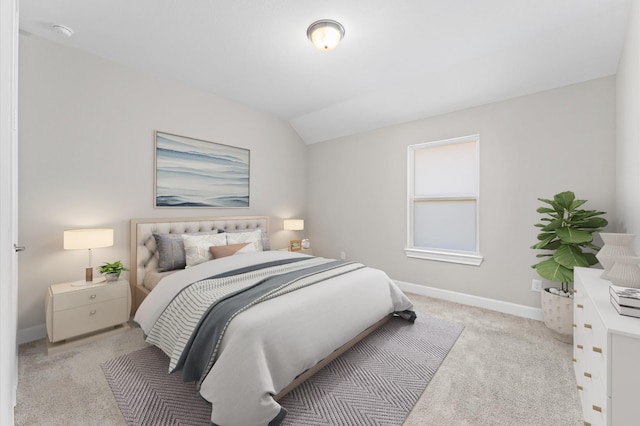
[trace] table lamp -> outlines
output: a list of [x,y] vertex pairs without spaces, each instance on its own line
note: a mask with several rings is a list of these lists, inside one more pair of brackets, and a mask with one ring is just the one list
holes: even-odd
[[[297,231],[304,230],[304,220],[300,219],[285,219],[283,222],[283,229],[289,231]],[[290,243],[289,250],[296,251],[301,249],[301,240],[291,240]]]
[[86,269],[86,283],[91,283],[93,280],[93,271],[91,255],[91,249],[113,246],[114,230],[111,228],[93,228],[91,229],[73,229],[64,231],[64,249],[87,249],[89,254],[89,265]]

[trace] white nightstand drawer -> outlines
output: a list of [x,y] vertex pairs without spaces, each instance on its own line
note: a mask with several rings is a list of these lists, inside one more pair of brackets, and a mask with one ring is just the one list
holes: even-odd
[[55,312],[86,305],[93,304],[115,299],[126,297],[126,292],[130,290],[126,281],[119,281],[112,284],[104,284],[91,287],[87,289],[75,287],[75,291],[65,291],[59,292],[54,296],[53,309]]
[[128,304],[126,298],[108,300],[100,303],[91,304],[71,309],[67,309],[63,311],[55,312],[54,316],[55,326],[51,340],[52,342],[56,342],[70,338],[120,324],[128,320]]

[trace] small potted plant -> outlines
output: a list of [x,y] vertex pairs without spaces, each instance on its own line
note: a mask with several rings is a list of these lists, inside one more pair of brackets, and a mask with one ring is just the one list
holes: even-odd
[[[608,221],[601,217],[605,212],[594,210],[587,210],[579,209],[587,200],[576,200],[574,192],[566,191],[554,196],[553,200],[537,198],[548,206],[538,207],[537,212],[545,215],[536,226],[541,229],[538,238],[539,242],[530,248],[544,251],[536,256],[543,259],[532,266],[542,278],[553,282],[562,283],[560,287],[545,288],[541,296],[541,300],[545,324],[551,329],[568,337],[572,332],[573,302],[569,299],[571,295],[570,286],[573,281],[574,267],[589,267],[599,262],[595,255],[601,248],[593,243],[593,233],[598,232],[608,225]],[[548,317],[547,313],[554,313]]]
[[130,271],[123,265],[122,265],[121,261],[117,261],[110,263],[106,262],[102,265],[98,267],[99,273],[104,274],[106,281],[117,281],[120,275],[124,271]]

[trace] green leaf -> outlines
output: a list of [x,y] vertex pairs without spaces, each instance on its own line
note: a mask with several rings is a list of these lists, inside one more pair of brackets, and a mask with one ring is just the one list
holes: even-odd
[[591,266],[598,264],[599,262],[595,254],[588,252],[587,253],[583,253],[590,267]]
[[569,282],[573,281],[573,271],[559,264],[552,258],[550,258],[535,265],[535,269],[541,277],[550,281],[557,282]]
[[586,247],[593,250],[597,253],[602,248],[592,243],[588,243],[584,245]]
[[570,245],[562,244],[554,254],[553,259],[559,264],[569,269],[572,269],[577,266],[584,267],[589,266],[589,263],[580,249],[580,248]]
[[547,213],[552,214],[556,213],[556,210],[546,207],[539,207],[536,211],[539,213]]
[[574,211],[579,207],[586,203],[588,201],[586,200],[574,200],[571,205],[569,209],[570,211]]
[[550,243],[556,238],[556,234],[551,234],[551,235],[543,240],[532,246],[530,247],[533,249],[547,249],[546,246]]
[[542,232],[544,233],[540,233],[537,237],[538,240],[543,240],[549,237],[554,237],[556,236],[555,233],[554,233]]
[[540,248],[540,249],[545,250],[555,250],[559,248],[561,244],[561,242],[559,239],[555,239],[557,240],[554,240],[545,246]]
[[593,237],[591,232],[575,229],[571,227],[566,226],[560,228],[556,230],[558,237],[565,243],[570,243],[577,244],[588,243],[592,241]]
[[606,219],[598,217],[593,217],[577,222],[575,222],[574,225],[580,228],[603,228],[608,225],[608,221]]
[[562,220],[558,219],[557,219],[549,222],[546,226],[541,229],[544,231],[551,231],[558,230],[562,225]]
[[571,191],[565,191],[554,196],[554,201],[560,206],[564,209],[569,210],[571,210],[572,203],[574,202],[575,198],[575,194]]
[[548,204],[553,206],[555,204],[554,201],[548,199],[538,198],[536,198],[540,201]]

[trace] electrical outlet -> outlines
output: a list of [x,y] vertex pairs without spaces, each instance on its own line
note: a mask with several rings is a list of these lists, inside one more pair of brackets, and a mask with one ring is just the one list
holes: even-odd
[[532,282],[531,290],[537,292],[541,292],[542,288],[542,281],[537,279],[533,279]]
[[340,254],[341,259],[344,260],[346,259],[346,252],[342,251]]

